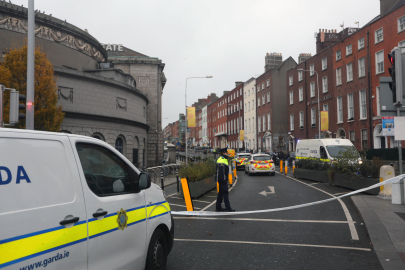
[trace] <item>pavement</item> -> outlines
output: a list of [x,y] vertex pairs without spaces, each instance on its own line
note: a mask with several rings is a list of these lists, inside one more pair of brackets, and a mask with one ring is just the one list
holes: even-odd
[[380,262],[384,269],[385,270],[396,270],[405,269],[405,205],[396,205],[391,203],[391,200],[384,200],[374,196],[352,196],[351,199],[358,210],[364,222],[375,251]]
[[[175,241],[173,249],[168,259],[168,270],[175,269],[320,269],[384,269],[375,250],[363,221],[352,200],[346,197],[338,200],[297,209],[265,213],[209,217],[184,217],[174,215],[175,225]],[[274,176],[264,175],[247,176],[243,171],[238,171],[238,177],[229,193],[231,204],[237,211],[245,211],[277,208],[308,203],[326,199],[350,192],[346,189],[321,183],[294,178],[289,171],[287,176],[278,173]],[[194,209],[200,211],[215,211],[216,190],[213,190],[193,201]],[[172,211],[182,211],[186,209],[184,201],[176,191],[176,184],[165,187],[165,192]]]

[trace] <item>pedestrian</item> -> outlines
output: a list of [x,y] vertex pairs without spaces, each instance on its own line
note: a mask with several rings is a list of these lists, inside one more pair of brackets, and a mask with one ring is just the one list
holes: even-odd
[[287,167],[289,167],[290,161],[289,163],[290,157],[290,153],[288,150],[286,155],[285,159],[286,157]]
[[[220,155],[221,155],[217,161],[216,166],[216,172],[215,179],[219,186],[219,191],[217,196],[216,207],[216,211],[218,212],[223,211],[230,212],[234,212],[235,210],[236,209],[232,209],[229,201],[228,190],[228,184],[229,166],[228,161],[227,148],[221,148],[223,149],[219,149]],[[224,201],[225,207],[226,208],[222,208],[222,200]]]

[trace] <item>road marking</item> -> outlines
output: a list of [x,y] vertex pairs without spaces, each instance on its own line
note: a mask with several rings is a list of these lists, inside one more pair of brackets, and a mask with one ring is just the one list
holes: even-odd
[[205,195],[204,197],[206,197],[217,198],[217,196],[209,196]]
[[[337,199],[341,205],[345,214],[346,218],[348,222],[349,227],[351,234],[352,240],[359,240],[359,237],[356,229],[354,225],[353,220],[351,216],[349,211],[343,201],[339,198],[337,198]],[[314,187],[309,184],[303,182],[287,175],[283,175],[293,180],[303,184],[311,187],[328,195],[332,197],[337,197],[321,189]]]
[[[170,207],[171,205],[175,206],[186,207],[188,206],[182,205],[181,205],[169,203]],[[202,208],[193,207],[193,208],[199,210],[197,209],[201,209]]]
[[266,190],[263,191],[258,193],[258,194],[262,195],[267,196],[267,194],[273,194],[275,193],[274,186],[268,186],[268,187],[270,190],[270,192],[266,192]]
[[349,193],[352,191],[349,191],[347,192],[336,193],[332,195],[340,195]]
[[[202,213],[204,211],[215,203],[216,203],[216,200],[214,201],[202,209],[201,208]],[[229,189],[228,193],[230,191],[236,186],[238,179],[236,179],[234,183],[233,182],[233,186]]]
[[222,243],[244,244],[266,245],[270,245],[287,246],[310,247],[321,248],[342,249],[352,250],[365,251],[371,251],[371,249],[367,248],[348,247],[342,246],[317,245],[305,244],[280,243],[262,242],[240,241],[219,240],[215,240],[185,239],[174,239],[175,241],[194,242],[201,242]]
[[310,186],[315,185],[320,183],[318,181],[317,183],[307,184]]
[[[290,222],[295,223],[293,222],[304,223],[321,223],[340,224],[347,224],[350,222],[348,221],[343,221],[323,220],[295,220],[275,219],[264,219],[244,218],[220,218],[200,217],[174,217],[174,219],[192,219],[213,220],[224,220],[245,221],[254,221],[275,222]],[[353,221],[351,222],[355,223],[357,222]]]
[[199,202],[206,203],[210,203],[212,202],[198,200],[193,200],[193,202]]
[[176,193],[171,194],[166,196],[166,198],[169,197],[176,195],[178,195],[180,194],[176,192]]

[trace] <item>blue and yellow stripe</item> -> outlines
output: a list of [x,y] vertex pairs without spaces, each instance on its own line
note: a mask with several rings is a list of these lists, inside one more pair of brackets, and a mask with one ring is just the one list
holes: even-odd
[[[73,227],[67,228],[64,226],[60,226],[7,239],[0,240],[0,269],[13,264],[33,258],[59,249],[74,245],[118,230],[117,217],[117,213],[110,213],[100,220],[93,218],[76,223]],[[127,225],[128,227],[147,220],[155,218],[170,213],[170,205],[165,201],[157,203],[138,207],[126,210],[128,218]],[[88,223],[88,233],[86,223]]]

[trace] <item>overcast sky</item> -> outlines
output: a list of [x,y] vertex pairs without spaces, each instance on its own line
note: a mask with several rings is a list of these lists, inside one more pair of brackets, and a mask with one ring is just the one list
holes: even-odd
[[[187,102],[189,106],[199,98],[203,98],[212,93],[222,96],[222,91],[231,90],[235,87],[235,81],[245,81],[252,77],[257,77],[264,72],[264,57],[267,52],[282,53],[284,60],[291,56],[297,61],[299,53],[316,53],[314,33],[322,29],[332,29],[341,30],[340,24],[344,23],[345,27],[358,27],[353,22],[360,21],[360,27],[379,14],[380,0],[264,0],[202,0],[151,0],[145,1],[123,0],[35,0],[35,8],[67,21],[80,28],[86,30],[102,43],[122,44],[129,48],[152,57],[157,57],[165,63],[164,71],[167,81],[163,95],[163,128],[170,122],[177,121],[179,113],[185,113],[185,78],[212,75],[213,79],[188,79]],[[15,4],[28,6],[28,0],[11,0]]]

